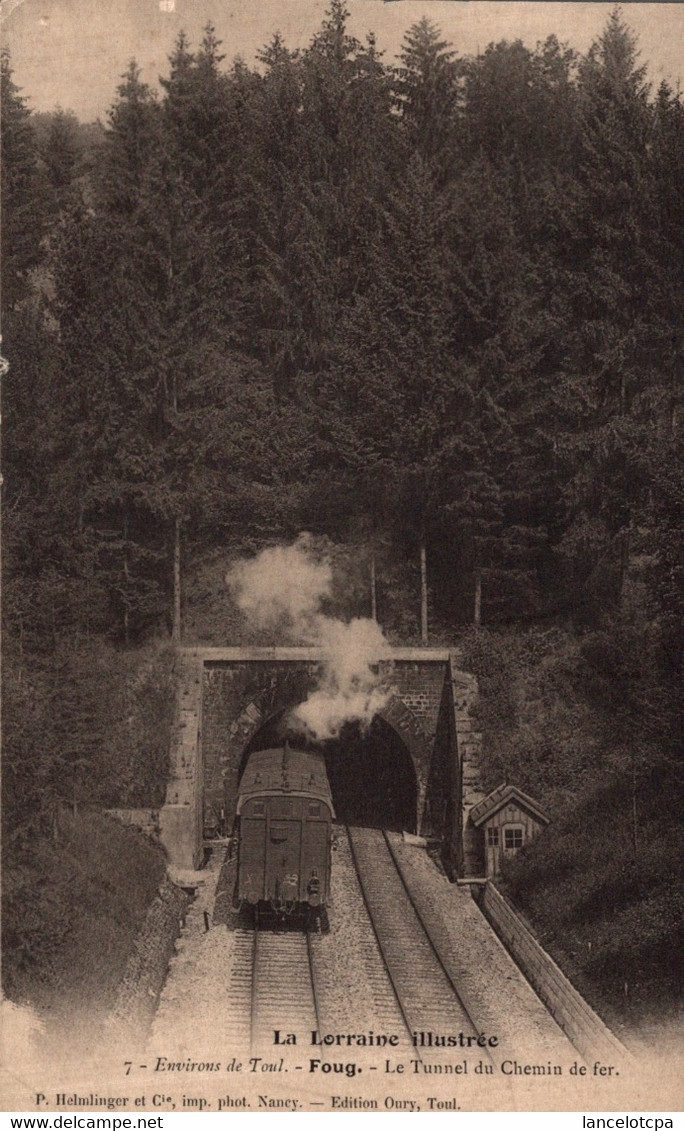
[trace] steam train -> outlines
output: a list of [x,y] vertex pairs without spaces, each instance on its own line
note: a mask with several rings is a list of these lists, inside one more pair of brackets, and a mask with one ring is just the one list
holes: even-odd
[[275,913],[278,917],[303,916],[309,925],[324,918],[329,895],[331,856],[331,823],[335,816],[324,759],[321,753],[292,749],[286,741],[280,748],[255,751],[250,755],[240,780],[238,791],[235,832],[238,848],[235,907],[249,907],[257,923],[264,913]]

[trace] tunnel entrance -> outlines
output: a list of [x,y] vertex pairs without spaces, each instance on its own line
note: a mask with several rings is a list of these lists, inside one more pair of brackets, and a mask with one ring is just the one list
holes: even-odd
[[324,754],[337,819],[340,823],[379,827],[390,830],[415,832],[417,817],[417,780],[413,762],[405,744],[394,729],[378,715],[374,716],[370,727],[364,730],[357,722],[344,724],[338,738],[315,743],[290,730],[286,724],[286,710],[266,720],[256,732],[245,749],[240,770],[241,775],[249,755],[256,750],[279,746],[287,739],[292,746],[302,749],[316,749]]
[[364,732],[358,723],[345,724],[338,739],[323,743],[323,749],[338,820],[346,824],[381,827],[385,829],[415,831],[417,807],[417,781],[412,761],[404,743],[393,729],[376,714],[369,729]]

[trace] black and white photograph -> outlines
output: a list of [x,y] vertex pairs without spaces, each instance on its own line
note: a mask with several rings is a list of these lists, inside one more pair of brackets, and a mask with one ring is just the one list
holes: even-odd
[[258,1113],[587,1113],[674,1112],[681,1110],[684,1073],[684,678],[684,4],[500,0],[2,0],[1,144],[2,622],[2,965],[0,1110],[63,1117],[44,1126],[97,1127],[91,1116],[143,1116],[125,1126],[164,1127],[164,1117]]

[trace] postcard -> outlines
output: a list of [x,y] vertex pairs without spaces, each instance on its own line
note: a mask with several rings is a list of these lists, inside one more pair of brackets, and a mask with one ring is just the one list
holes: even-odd
[[3,915],[2,1110],[63,1117],[128,1114],[637,1112],[676,1111],[681,1104],[681,794],[677,740],[681,631],[682,210],[684,5],[469,0],[3,0]]

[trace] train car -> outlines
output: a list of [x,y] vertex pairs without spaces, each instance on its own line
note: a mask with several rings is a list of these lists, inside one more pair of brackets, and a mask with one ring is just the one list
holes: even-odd
[[331,823],[335,815],[323,756],[316,752],[291,749],[286,741],[281,748],[256,751],[250,755],[239,784],[235,828],[238,845],[237,880],[235,894],[237,906],[249,905],[257,917],[268,909],[279,916],[298,915],[321,922],[329,895],[331,852]]

